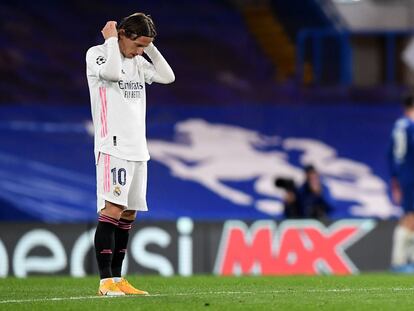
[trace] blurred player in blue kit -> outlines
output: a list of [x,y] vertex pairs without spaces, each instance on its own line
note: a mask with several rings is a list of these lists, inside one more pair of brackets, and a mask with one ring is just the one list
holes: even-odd
[[391,268],[393,272],[414,273],[414,266],[410,261],[414,254],[410,254],[410,243],[412,243],[414,236],[414,97],[408,96],[403,100],[404,110],[404,115],[395,122],[391,136],[391,142],[389,152],[389,164],[391,176],[391,194],[394,202],[398,205],[402,206],[404,213],[394,231],[392,252],[391,259]]
[[[172,69],[153,43],[156,33],[155,26],[150,16],[141,13],[135,13],[125,18],[118,24],[114,21],[108,21],[102,30],[102,34],[105,40],[104,44],[92,47],[86,53],[87,77],[91,101],[91,110],[94,127],[95,155],[97,178],[97,209],[99,216],[94,242],[100,276],[99,295],[118,296],[128,294],[146,294],[148,292],[134,288],[120,273],[127,249],[130,229],[138,211],[147,211],[146,197],[147,177],[147,163],[149,156],[146,139],[146,99],[145,84],[156,82],[165,84],[173,82],[175,78]],[[151,62],[142,57],[144,52]]]
[[301,204],[304,210],[304,214],[306,218],[312,218],[321,220],[328,219],[330,214],[333,210],[333,201],[329,189],[323,181],[322,177],[313,165],[306,165],[304,168],[305,177],[305,181],[303,185],[299,188],[299,193],[301,201]]
[[284,216],[288,219],[299,219],[303,218],[307,219],[311,218],[321,220],[326,220],[330,218],[330,214],[334,209],[334,204],[329,189],[326,185],[322,177],[313,165],[306,165],[304,168],[305,179],[303,184],[299,187],[296,186],[293,179],[283,178],[277,178],[275,181],[275,186],[284,189],[286,193],[284,200]]

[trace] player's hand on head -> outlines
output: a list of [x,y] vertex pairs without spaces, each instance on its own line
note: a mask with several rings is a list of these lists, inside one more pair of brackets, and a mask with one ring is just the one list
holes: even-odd
[[117,23],[118,22],[112,21],[108,21],[104,27],[103,28],[101,32],[105,40],[111,37],[118,37],[118,32],[116,27]]

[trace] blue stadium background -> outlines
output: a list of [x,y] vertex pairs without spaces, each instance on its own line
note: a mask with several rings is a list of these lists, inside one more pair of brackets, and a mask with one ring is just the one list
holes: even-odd
[[[95,171],[93,155],[93,139],[90,133],[90,115],[84,56],[88,47],[102,42],[99,32],[106,20],[120,18],[138,10],[151,13],[157,24],[159,35],[155,43],[175,70],[176,82],[172,85],[155,85],[148,88],[147,132],[150,146],[154,143],[166,147],[167,158],[153,156],[149,166],[148,200],[151,212],[141,214],[142,218],[152,220],[174,220],[185,215],[198,220],[283,218],[283,212],[272,203],[280,203],[280,196],[272,192],[273,178],[277,176],[282,167],[268,165],[268,171],[241,179],[228,175],[216,180],[226,187],[251,198],[250,203],[240,204],[202,184],[202,180],[187,179],[174,172],[168,161],[178,160],[191,172],[208,162],[219,161],[220,153],[208,151],[202,161],[191,153],[192,142],[185,135],[193,134],[191,127],[187,133],[180,132],[179,125],[195,119],[213,129],[226,125],[232,133],[254,133],[266,140],[306,139],[315,145],[322,144],[335,152],[333,158],[351,162],[367,170],[378,196],[372,199],[379,205],[360,212],[355,207],[358,198],[341,199],[341,194],[336,196],[335,209],[330,216],[334,219],[360,217],[393,218],[399,215],[400,208],[391,204],[387,187],[388,175],[386,160],[389,133],[394,120],[400,115],[399,97],[408,89],[399,76],[389,85],[380,84],[362,89],[342,82],[337,61],[332,55],[325,57],[325,70],[320,73],[320,80],[304,85],[295,74],[280,80],[279,74],[282,70],[273,64],[249,29],[242,9],[230,1],[181,1],[173,2],[158,0],[138,4],[134,1],[124,1],[120,6],[114,1],[29,2],[22,1],[3,1],[0,5],[0,72],[2,76],[0,86],[0,221],[88,222],[95,221]],[[315,1],[304,1],[307,19],[300,19],[304,12],[292,10],[297,2],[271,1],[270,9],[278,13],[287,35],[294,42],[299,30],[308,27],[335,29],[340,21],[325,16]],[[244,172],[246,165],[257,166],[275,151],[284,156],[284,167],[300,169],[306,162],[303,154],[280,143],[259,146],[244,140],[244,147],[257,157],[248,162],[234,149],[234,170]],[[352,182],[358,191],[371,185],[360,185],[344,172],[323,176],[332,181]],[[187,147],[189,155],[180,158],[167,150],[173,146]],[[254,185],[263,176],[268,178],[263,192]],[[216,143],[207,139],[197,144],[204,144],[204,151]],[[219,170],[211,175],[220,176]],[[231,149],[233,144],[222,146]],[[319,162],[329,164],[329,160]]]

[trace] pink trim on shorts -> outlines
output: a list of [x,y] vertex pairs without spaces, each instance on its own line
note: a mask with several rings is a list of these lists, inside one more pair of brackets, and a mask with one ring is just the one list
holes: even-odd
[[104,181],[103,179],[104,185],[104,192],[109,192],[110,190],[110,155],[106,154],[104,154]]

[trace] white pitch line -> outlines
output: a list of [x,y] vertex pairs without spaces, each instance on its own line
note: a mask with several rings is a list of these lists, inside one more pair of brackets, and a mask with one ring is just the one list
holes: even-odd
[[414,287],[410,288],[350,288],[328,289],[324,290],[320,289],[310,290],[300,290],[294,289],[263,291],[259,292],[249,291],[217,291],[195,292],[168,294],[131,295],[125,296],[88,296],[66,297],[39,298],[31,299],[24,299],[6,300],[0,301],[0,304],[10,304],[27,303],[40,302],[63,301],[78,300],[99,299],[118,298],[116,299],[127,298],[134,298],[145,297],[149,298],[154,297],[195,296],[212,295],[218,295],[263,294],[272,294],[295,293],[317,293],[336,292],[340,293],[351,292],[397,291],[414,291]]

